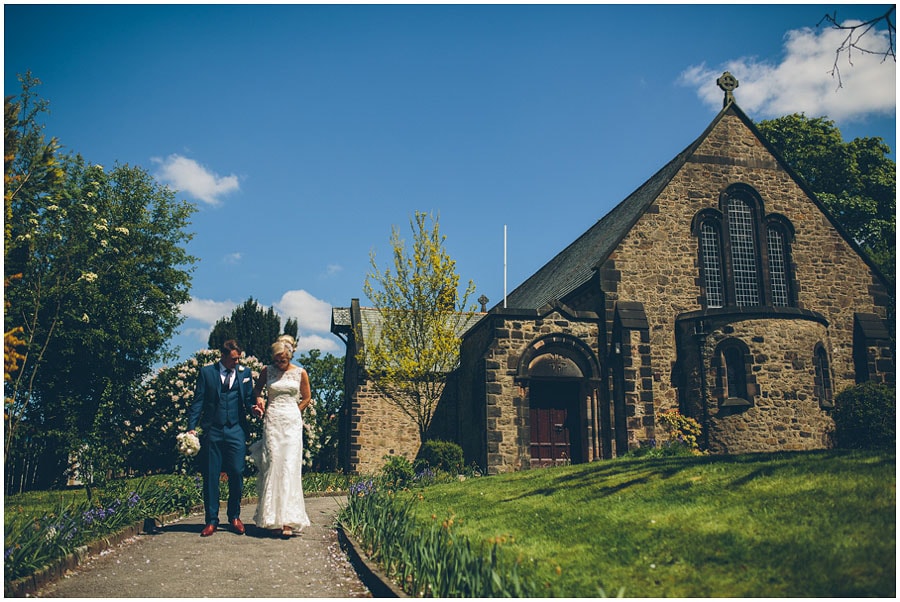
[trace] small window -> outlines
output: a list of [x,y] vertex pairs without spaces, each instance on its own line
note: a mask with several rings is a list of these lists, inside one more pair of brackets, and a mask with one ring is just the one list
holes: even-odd
[[701,227],[701,248],[703,267],[703,273],[706,290],[707,307],[724,307],[724,296],[721,263],[719,250],[720,246],[718,229],[708,221],[704,221]]
[[722,397],[719,401],[722,407],[742,408],[750,407],[752,403],[748,385],[748,372],[747,363],[748,351],[743,343],[736,340],[728,340],[720,344],[717,349],[717,389]]
[[728,347],[723,350],[723,358],[725,366],[726,389],[728,398],[746,398],[746,381],[743,354],[735,347]]
[[776,228],[770,226],[767,231],[767,237],[770,283],[773,307],[787,307],[789,303],[787,284],[787,268],[784,235]]
[[821,407],[826,408],[834,408],[832,382],[830,371],[830,367],[827,353],[823,345],[819,344],[816,348],[814,353],[815,375],[815,390]]

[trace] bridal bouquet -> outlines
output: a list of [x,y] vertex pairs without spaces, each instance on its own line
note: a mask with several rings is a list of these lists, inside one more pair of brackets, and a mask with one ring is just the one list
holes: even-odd
[[195,456],[200,451],[200,443],[198,438],[194,433],[184,432],[176,436],[177,443],[176,446],[179,453],[185,456]]

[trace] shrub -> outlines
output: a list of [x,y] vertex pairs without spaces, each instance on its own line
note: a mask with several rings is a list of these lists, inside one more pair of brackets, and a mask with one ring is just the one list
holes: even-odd
[[690,450],[698,450],[698,438],[702,432],[702,427],[695,419],[685,416],[676,410],[672,410],[658,413],[657,418],[660,424],[669,436],[670,442],[682,444]]
[[464,457],[462,448],[457,444],[453,442],[434,440],[424,442],[417,456],[417,468],[421,469],[427,467],[444,471],[456,476],[462,472],[464,465]]
[[872,382],[867,382],[846,389],[836,396],[833,417],[835,424],[835,447],[846,449],[893,449],[895,445],[895,432],[896,406],[895,389],[885,385]]
[[415,476],[414,467],[410,460],[403,456],[386,455],[382,458],[386,461],[381,470],[385,483],[389,486],[401,488],[406,486],[414,480]]

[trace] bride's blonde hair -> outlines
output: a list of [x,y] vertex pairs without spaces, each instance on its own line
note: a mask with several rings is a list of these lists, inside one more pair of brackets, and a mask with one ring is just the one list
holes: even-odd
[[282,353],[287,353],[289,359],[292,358],[296,348],[296,340],[290,335],[285,334],[278,337],[275,342],[271,346],[271,354],[273,357]]

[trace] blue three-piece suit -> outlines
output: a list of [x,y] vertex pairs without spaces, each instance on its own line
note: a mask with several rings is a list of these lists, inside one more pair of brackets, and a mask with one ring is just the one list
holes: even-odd
[[203,477],[203,495],[206,524],[217,524],[220,503],[219,486],[220,473],[224,472],[228,476],[229,492],[227,507],[228,520],[239,518],[247,440],[249,431],[247,415],[255,402],[252,396],[253,384],[250,368],[237,364],[232,375],[223,384],[223,369],[220,362],[200,368],[193,402],[189,411],[188,430],[202,429],[200,436],[201,447],[199,461]]

